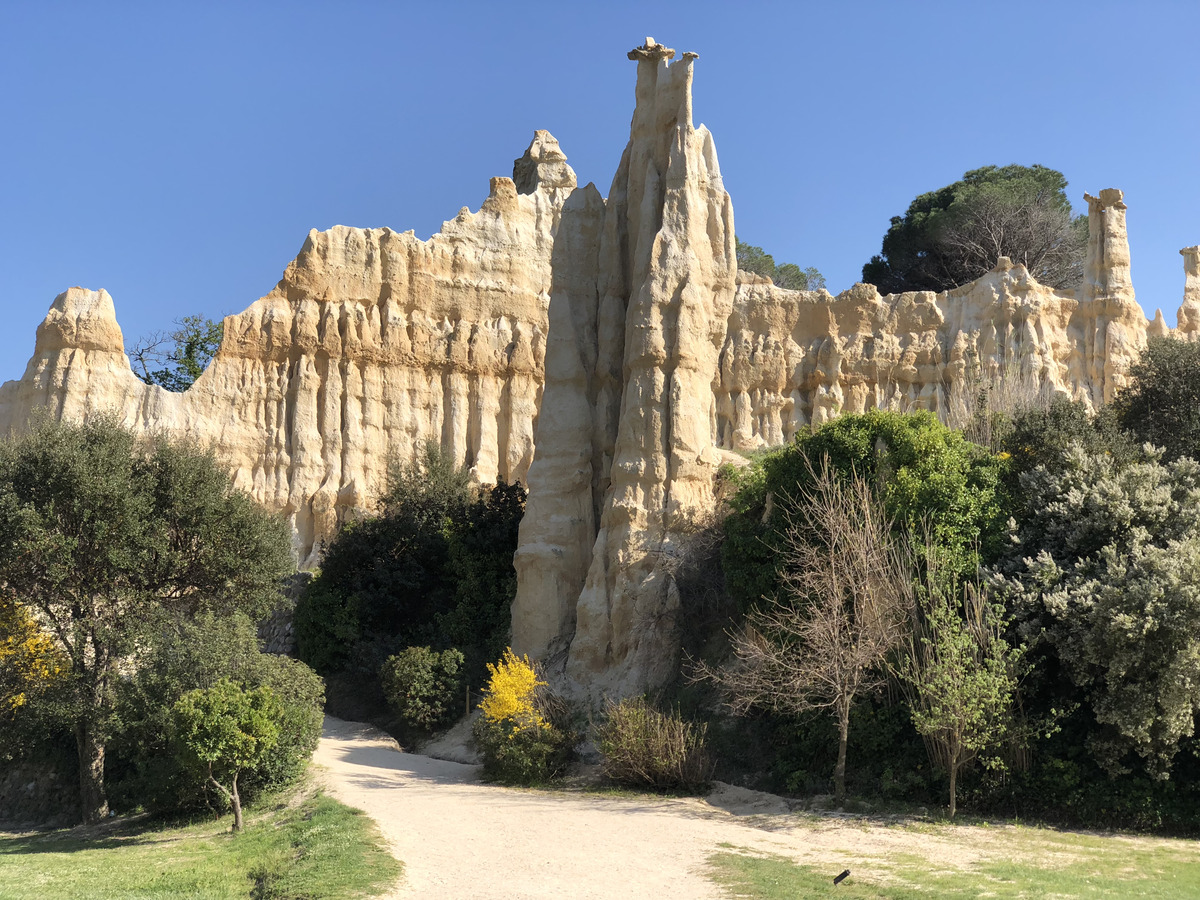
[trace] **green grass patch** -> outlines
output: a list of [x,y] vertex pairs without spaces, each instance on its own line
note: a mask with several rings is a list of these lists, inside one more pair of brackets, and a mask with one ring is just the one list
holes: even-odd
[[[759,900],[805,897],[870,898],[874,900],[910,900],[995,898],[999,900],[1037,900],[1041,898],[1161,898],[1200,897],[1200,847],[1195,842],[1127,839],[1088,835],[1068,835],[1034,829],[1004,844],[1009,860],[994,859],[959,869],[913,854],[895,854],[867,862],[849,862],[848,856],[827,866],[800,865],[776,856],[750,854],[733,847],[710,857],[712,879],[740,899]],[[852,875],[836,887],[832,880],[843,868],[850,868]]]
[[295,900],[302,898],[349,898],[380,895],[397,881],[402,866],[389,854],[374,823],[366,815],[318,793],[293,806],[282,802],[252,811],[241,835],[228,832],[229,819],[173,827],[116,823],[86,832],[80,829],[25,835],[0,835],[0,896],[7,900],[87,898],[93,900],[160,898]]

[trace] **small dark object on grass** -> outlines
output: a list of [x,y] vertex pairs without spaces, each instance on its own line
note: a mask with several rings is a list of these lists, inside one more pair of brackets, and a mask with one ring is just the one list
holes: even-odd
[[852,873],[847,869],[833,879],[834,885],[838,885]]

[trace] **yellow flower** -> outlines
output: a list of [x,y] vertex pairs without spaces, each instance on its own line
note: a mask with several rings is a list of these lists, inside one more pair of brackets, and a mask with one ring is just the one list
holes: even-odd
[[496,723],[511,719],[515,727],[511,735],[526,727],[540,727],[546,724],[535,705],[536,689],[546,684],[538,679],[536,670],[527,657],[517,657],[509,647],[498,665],[488,664],[490,676],[480,708],[485,718]]

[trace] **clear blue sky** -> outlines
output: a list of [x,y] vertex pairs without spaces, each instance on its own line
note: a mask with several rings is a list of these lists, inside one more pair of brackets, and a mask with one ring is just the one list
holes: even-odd
[[20,377],[32,352],[35,329],[56,294],[75,284],[111,292],[127,341],[185,315],[237,313],[272,288],[312,227],[386,226],[427,236],[465,205],[478,208],[492,175],[507,175],[538,127],[557,136],[582,182],[594,181],[605,194],[628,135],[635,67],[624,55],[648,34],[679,50],[697,50],[695,118],[712,129],[740,235],[784,260],[819,267],[835,292],[855,282],[889,223],[917,193],[937,188],[984,164],[1039,163],[1063,170],[1078,210],[1083,192],[1118,186],[1127,193],[1135,288],[1146,310],[1161,306],[1172,326],[1184,283],[1179,248],[1200,242],[1200,2],[801,3],[470,3],[464,2],[70,3],[7,0],[0,5],[0,380]]

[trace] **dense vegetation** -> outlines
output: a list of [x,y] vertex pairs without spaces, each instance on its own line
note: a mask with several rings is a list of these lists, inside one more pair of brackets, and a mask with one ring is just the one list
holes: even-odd
[[[396,718],[384,724],[421,731],[443,720],[448,710],[463,710],[464,684],[478,691],[487,677],[487,665],[499,660],[508,643],[511,602],[517,586],[512,560],[525,500],[524,488],[506,483],[476,489],[467,475],[431,445],[411,464],[394,467],[379,515],[347,524],[327,549],[319,575],[305,589],[296,609],[295,626],[300,658],[330,678],[334,702],[349,696],[354,705],[336,708],[348,717],[386,718],[384,705],[389,703]],[[452,672],[446,668],[444,651],[462,654]],[[421,683],[411,702],[402,695],[414,681]],[[428,654],[439,654],[436,666]]]
[[738,269],[742,271],[756,274],[769,278],[777,286],[791,290],[821,290],[826,288],[826,279],[815,267],[802,268],[794,263],[776,263],[773,256],[767,253],[760,247],[755,246],[736,239],[736,257]]
[[[108,816],[110,795],[116,809],[180,810],[203,804],[237,810],[240,795],[209,775],[226,771],[247,795],[294,780],[317,743],[323,699],[322,681],[301,663],[261,654],[254,623],[280,604],[282,578],[292,566],[286,526],[231,488],[228,476],[207,452],[159,437],[139,440],[110,419],[99,418],[82,425],[44,421],[26,435],[0,445],[0,613],[0,760],[74,763],[79,774],[81,818],[92,823]],[[253,754],[208,750],[203,768],[186,751],[188,739],[176,710],[189,693],[220,687],[264,698],[256,727],[274,736]],[[214,723],[193,715],[194,733]]]

